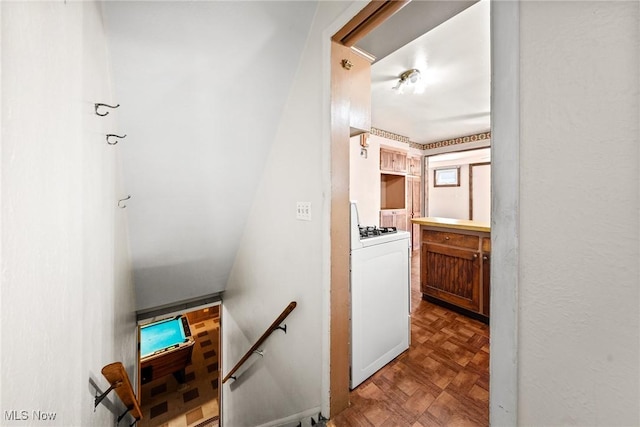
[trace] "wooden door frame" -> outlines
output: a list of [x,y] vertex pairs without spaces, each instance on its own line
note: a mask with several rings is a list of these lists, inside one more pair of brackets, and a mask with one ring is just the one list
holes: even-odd
[[[491,57],[492,79],[491,85],[492,137],[492,208],[491,306],[490,399],[490,425],[518,425],[518,330],[519,236],[519,166],[520,102],[519,92],[520,40],[520,1],[507,2],[491,0]],[[338,248],[331,243],[329,251],[329,276],[327,304],[328,320],[325,324],[329,336],[325,339],[330,357],[337,345],[345,347],[344,343],[334,343],[331,336],[332,326],[343,319],[334,317],[335,313],[331,303],[331,295],[336,291],[345,291],[340,286],[348,286],[348,271],[333,263],[333,259],[345,259],[344,248]],[[323,379],[323,408],[332,418],[348,406],[348,387],[346,391],[347,401],[344,401],[345,390],[336,389],[336,384],[344,384],[331,369],[331,362],[327,362]],[[348,162],[345,170],[333,170],[330,165],[339,164],[340,149],[334,152],[333,148],[350,142],[333,139],[334,131],[332,127],[332,101],[329,100],[330,109],[325,114],[325,122],[328,126],[329,147],[328,172],[330,179],[328,192],[335,187],[348,186]],[[358,7],[354,5],[341,15],[333,25],[325,31],[325,94],[331,94],[331,69],[340,65],[331,63],[330,38],[350,20],[348,13]],[[344,229],[344,224],[349,224],[348,209],[335,205],[332,193],[329,216],[330,241],[340,240],[336,230]],[[348,358],[348,354],[335,356]],[[336,277],[341,279],[334,283]]]

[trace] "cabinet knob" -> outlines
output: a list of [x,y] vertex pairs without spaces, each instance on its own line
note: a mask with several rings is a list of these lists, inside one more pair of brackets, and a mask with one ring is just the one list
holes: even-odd
[[476,259],[478,258],[478,254],[473,254],[473,258]]
[[445,236],[445,240],[450,240],[450,237],[449,236]]
[[488,258],[485,254],[485,256],[483,256],[483,260],[486,260],[484,261],[488,260]]

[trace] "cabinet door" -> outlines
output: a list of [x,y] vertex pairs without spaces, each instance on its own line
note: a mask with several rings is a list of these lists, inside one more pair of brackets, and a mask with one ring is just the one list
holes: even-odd
[[419,157],[409,157],[408,160],[408,174],[416,176],[421,176],[421,158]]
[[409,182],[411,187],[410,191],[411,195],[411,216],[412,218],[421,216],[421,182],[420,178],[411,178]]
[[489,316],[490,314],[490,262],[491,240],[487,237],[482,238],[482,289],[483,301],[482,306],[483,310],[482,314]]
[[425,294],[475,312],[480,312],[480,259],[479,252],[440,245],[423,243],[422,249],[423,253],[421,269],[422,273],[421,290]]
[[394,216],[392,212],[390,211],[381,211],[380,214],[380,227],[391,227],[395,226],[394,223]]
[[407,231],[407,217],[406,210],[401,209],[399,210],[388,210],[380,211],[380,227],[395,227],[399,230]]
[[390,151],[381,148],[380,151],[380,170],[385,171],[393,171],[394,165],[394,153]]
[[488,317],[490,314],[490,253],[483,253],[482,258],[482,293],[483,297],[482,310],[482,314]]
[[402,173],[406,173],[407,169],[407,158],[406,153],[394,152],[393,159],[393,171],[396,172]]
[[394,215],[395,226],[398,230],[407,231],[408,231],[407,222],[407,215],[405,210],[401,210],[403,211],[396,211]]

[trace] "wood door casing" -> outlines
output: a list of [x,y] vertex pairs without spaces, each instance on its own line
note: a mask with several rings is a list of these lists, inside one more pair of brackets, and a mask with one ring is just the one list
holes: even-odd
[[350,49],[332,41],[331,54],[331,164],[332,175],[331,184],[331,252],[330,317],[330,392],[329,403],[331,415],[340,413],[349,406],[349,349],[350,323],[349,319],[350,309],[349,276],[350,251],[349,206],[349,152],[350,130],[349,71],[341,66],[341,62]]
[[[407,205],[409,210],[408,217],[409,215],[409,220],[421,216],[422,209],[421,188],[421,179],[418,177],[407,177],[407,185],[408,187],[407,192],[408,196]],[[414,251],[420,248],[420,225],[411,223],[411,227],[408,227],[411,232],[412,248]]]
[[331,153],[330,167],[331,173],[331,201],[330,225],[331,232],[330,315],[329,400],[329,417],[334,417],[349,406],[349,309],[350,304],[349,281],[349,252],[350,248],[349,211],[349,162],[350,114],[349,88],[350,80],[364,78],[362,73],[348,73],[341,63],[346,48],[373,30],[408,2],[407,0],[397,1],[371,1],[356,15],[332,36],[330,63]]

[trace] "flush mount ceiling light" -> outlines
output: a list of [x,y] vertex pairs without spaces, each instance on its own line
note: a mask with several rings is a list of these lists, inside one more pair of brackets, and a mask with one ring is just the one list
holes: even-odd
[[401,74],[398,83],[392,88],[399,93],[404,93],[407,89],[411,88],[415,92],[417,92],[417,86],[421,79],[421,75],[420,70],[416,69],[411,69],[406,71]]

